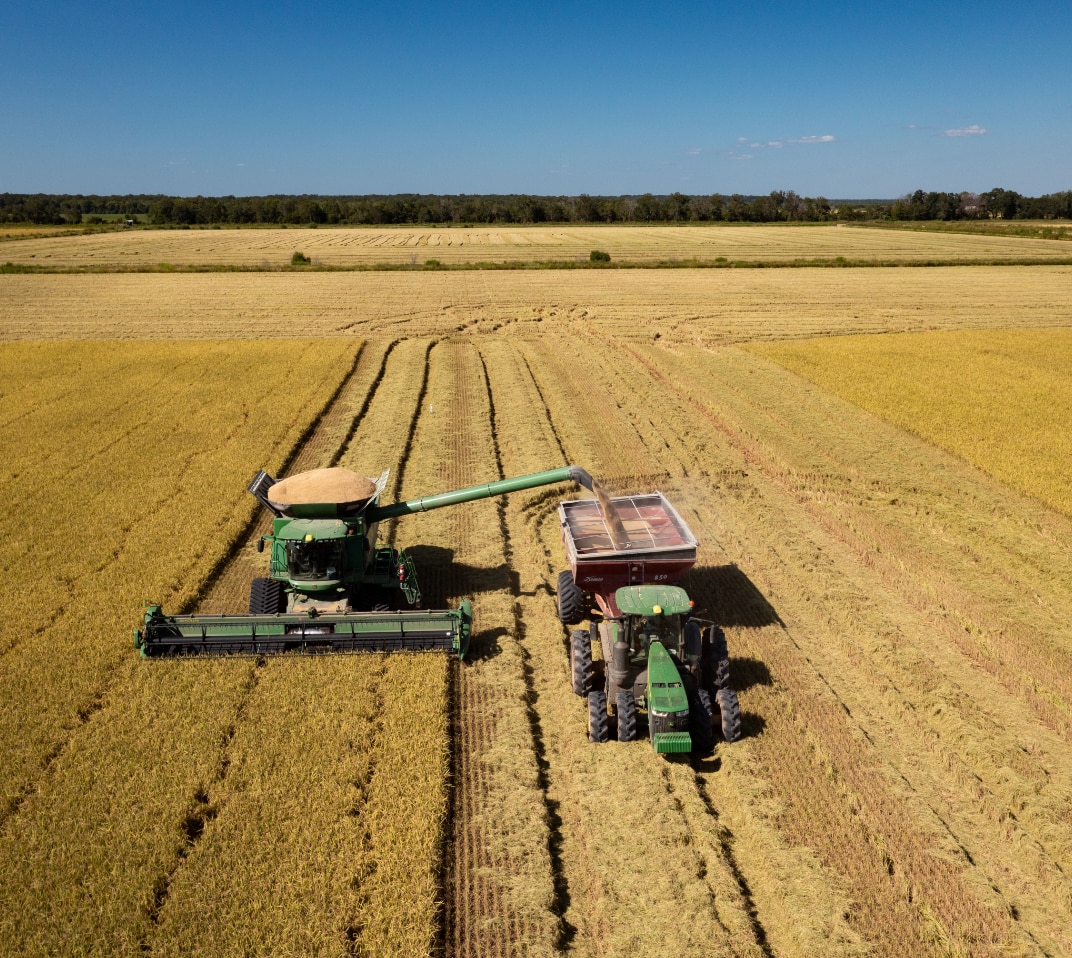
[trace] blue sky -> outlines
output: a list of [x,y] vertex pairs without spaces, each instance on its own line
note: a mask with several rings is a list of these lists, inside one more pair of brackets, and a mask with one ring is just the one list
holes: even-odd
[[1072,188],[1072,2],[798,2],[545,2],[520,6],[475,2],[187,2],[35,0],[11,5],[0,18],[0,192],[201,194],[522,193],[540,194],[719,193],[763,194],[778,189],[831,198],[892,198],[916,190],[981,191],[1000,186],[1033,196]]

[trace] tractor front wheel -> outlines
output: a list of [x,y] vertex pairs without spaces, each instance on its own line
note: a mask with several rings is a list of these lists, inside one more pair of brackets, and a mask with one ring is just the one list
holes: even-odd
[[637,734],[637,715],[635,699],[632,693],[627,691],[619,691],[616,696],[618,742],[631,742],[636,740]]
[[583,630],[575,630],[571,636],[571,663],[572,685],[574,693],[585,697],[592,689],[594,678],[594,665],[592,657],[591,640],[589,633]]
[[723,735],[726,742],[730,743],[739,740],[742,734],[742,725],[740,709],[736,691],[731,688],[720,688],[716,694],[716,698],[720,709]]
[[588,693],[589,728],[589,740],[593,743],[604,743],[608,741],[609,735],[609,724],[606,694],[601,691]]
[[695,752],[702,755],[710,753],[714,746],[713,716],[711,699],[707,689],[698,689],[690,710],[690,731]]

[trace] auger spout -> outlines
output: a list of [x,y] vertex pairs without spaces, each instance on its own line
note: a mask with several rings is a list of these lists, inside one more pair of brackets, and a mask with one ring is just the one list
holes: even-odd
[[594,483],[589,473],[579,466],[572,465],[551,470],[505,479],[401,502],[385,506],[371,506],[364,511],[369,523],[419,513],[457,504],[511,493],[540,486],[573,481],[592,491]]

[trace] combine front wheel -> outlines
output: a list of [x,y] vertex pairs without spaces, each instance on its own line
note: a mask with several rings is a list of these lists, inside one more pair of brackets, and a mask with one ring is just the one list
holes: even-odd
[[285,593],[283,583],[269,578],[256,578],[252,580],[249,607],[249,613],[255,615],[273,615],[285,610]]
[[609,735],[609,724],[606,695],[603,691],[593,692],[588,693],[589,729],[589,738],[591,743],[604,743],[608,741]]

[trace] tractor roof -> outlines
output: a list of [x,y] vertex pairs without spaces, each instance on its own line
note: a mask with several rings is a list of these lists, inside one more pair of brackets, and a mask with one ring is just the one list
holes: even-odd
[[665,585],[639,585],[619,588],[615,594],[615,601],[621,612],[627,615],[650,615],[657,614],[656,607],[665,615],[688,613],[692,609],[692,604],[686,592],[681,587]]

